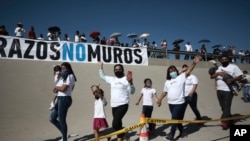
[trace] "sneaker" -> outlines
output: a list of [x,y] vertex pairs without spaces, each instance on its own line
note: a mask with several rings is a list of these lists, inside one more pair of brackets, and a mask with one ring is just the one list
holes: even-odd
[[227,123],[225,122],[221,122],[221,125],[220,125],[222,128],[222,130],[227,130],[229,127]]
[[178,136],[176,138],[177,141],[179,138],[183,138],[183,137],[187,136],[187,133],[184,132],[180,132]]
[[232,92],[234,96],[238,96],[238,93],[235,91]]
[[173,141],[174,140],[174,136],[170,133],[168,134],[167,135],[164,139],[166,141]]
[[[74,137],[79,135],[77,134],[70,134],[67,136],[67,140],[68,139],[71,137]],[[63,140],[62,136],[61,139],[58,141],[63,141]]]
[[54,102],[52,101],[49,108],[51,111],[55,106]]
[[238,92],[240,92],[242,88],[242,86],[239,86],[237,89]]

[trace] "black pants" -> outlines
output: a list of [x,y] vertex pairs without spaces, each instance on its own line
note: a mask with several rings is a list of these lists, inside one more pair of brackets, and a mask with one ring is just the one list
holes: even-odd
[[[227,118],[231,117],[231,107],[232,103],[233,95],[231,91],[225,91],[217,90],[217,96],[222,112],[221,118]],[[229,123],[231,122],[229,121],[225,121]]]
[[[117,107],[112,107],[112,113],[113,117],[112,126],[115,131],[121,130],[123,128],[122,123],[122,119],[126,113],[128,109],[128,104],[124,104],[126,105],[121,105]],[[122,134],[118,134],[117,136],[118,138],[122,138],[125,134],[123,132]]]
[[[152,113],[153,109],[153,106],[145,105],[143,105],[142,110],[142,114],[144,114],[146,118],[151,118]],[[151,132],[154,128],[155,124],[154,123],[150,123],[147,125],[149,125],[149,129]]]
[[196,120],[202,120],[200,113],[197,107],[197,102],[198,96],[196,92],[194,93],[193,93],[192,97],[187,96],[186,98],[185,96],[185,99],[188,105],[190,106],[196,117]]

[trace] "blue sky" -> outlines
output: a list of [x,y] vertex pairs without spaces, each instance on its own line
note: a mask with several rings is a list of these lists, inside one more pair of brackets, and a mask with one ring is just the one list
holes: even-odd
[[132,39],[125,36],[129,33],[135,33],[139,35],[143,33],[148,33],[152,34],[148,38],[149,42],[156,41],[159,47],[161,40],[165,38],[168,42],[168,48],[173,49],[172,42],[176,39],[181,38],[185,40],[180,46],[183,51],[185,42],[190,41],[194,49],[200,49],[201,44],[197,42],[202,39],[209,39],[211,42],[206,45],[209,52],[213,52],[211,46],[219,44],[226,46],[235,45],[237,49],[247,49],[250,47],[249,43],[250,39],[250,0],[140,0],[72,0],[63,2],[60,0],[11,0],[0,0],[1,9],[0,10],[1,15],[0,21],[0,25],[5,25],[10,35],[14,36],[14,30],[17,22],[22,22],[27,33],[30,27],[34,25],[37,36],[41,33],[46,35],[49,26],[58,25],[61,29],[62,34],[67,33],[73,41],[75,31],[78,30],[82,33],[85,33],[89,42],[93,42],[89,36],[92,31],[97,31],[101,32],[100,37],[106,36],[107,37],[114,32],[119,32],[123,35],[118,39],[124,43],[131,43]]

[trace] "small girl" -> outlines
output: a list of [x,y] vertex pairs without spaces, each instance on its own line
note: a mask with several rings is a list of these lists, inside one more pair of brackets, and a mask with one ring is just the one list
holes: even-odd
[[[144,114],[146,118],[151,118],[152,113],[153,109],[153,98],[155,98],[156,103],[158,100],[158,98],[156,94],[156,90],[153,88],[152,87],[152,82],[150,78],[146,78],[144,81],[144,88],[141,89],[141,95],[138,100],[139,101],[135,104],[138,105],[141,100],[143,96],[143,101],[142,114]],[[154,131],[156,125],[153,123],[149,123],[149,131]]]
[[[104,96],[104,91],[101,89],[100,89],[98,85],[92,85],[91,88],[92,93],[95,98],[94,108],[94,112],[93,127],[95,138],[97,139],[104,134],[100,132],[100,129],[103,128],[107,128],[109,127],[107,122],[106,117],[104,106],[108,105],[107,104],[107,102]],[[108,138],[108,141],[111,139],[109,138]],[[94,87],[96,87],[95,91],[94,88]]]
[[[54,65],[53,72],[54,70],[54,82],[56,85],[60,77],[61,67],[59,64],[58,65]],[[56,102],[57,95],[55,94],[52,101],[50,105],[50,108],[48,109],[52,110],[55,106],[55,102]]]

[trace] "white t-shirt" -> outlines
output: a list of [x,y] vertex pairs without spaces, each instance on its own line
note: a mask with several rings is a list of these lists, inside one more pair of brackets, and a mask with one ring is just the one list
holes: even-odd
[[247,80],[247,83],[244,84],[244,86],[250,86],[250,75],[249,74],[245,74],[245,76],[242,76],[244,77],[242,78]]
[[[225,71],[233,77],[237,77],[238,76],[243,75],[243,73],[239,67],[234,64],[230,64],[226,67],[224,67],[220,66],[216,71],[217,72],[221,72]],[[230,90],[226,83],[224,82],[222,77],[221,76],[217,76],[216,78],[217,90],[227,91],[231,91]]]
[[167,42],[166,41],[162,41],[161,44],[162,49],[166,49],[167,47]]
[[194,87],[192,86],[198,84],[198,79],[195,75],[191,74],[186,78],[185,85],[185,96],[189,96],[188,95],[192,89]]
[[141,93],[143,96],[143,105],[153,106],[153,98],[156,93],[156,90],[153,88],[145,88],[147,87],[141,89]]
[[79,35],[75,35],[75,39],[74,37],[75,42],[80,42],[80,38]]
[[106,117],[105,114],[105,110],[104,108],[105,104],[105,100],[104,102],[105,99],[102,100],[100,97],[99,99],[95,100],[94,107],[94,118],[105,118]]
[[143,47],[148,47],[148,43],[147,42],[143,42],[142,48]]
[[126,76],[122,77],[123,78],[119,78],[112,76],[105,76],[103,70],[99,70],[99,74],[100,76],[106,83],[110,84],[111,88],[111,99],[110,101],[111,107],[117,107],[121,105],[128,104],[129,102],[129,94],[134,94],[134,86],[129,84],[129,82],[127,80]]
[[59,91],[58,92],[57,96],[71,96],[75,82],[75,80],[73,74],[72,74],[68,75],[68,76],[65,82],[64,81],[62,77],[60,78],[59,79],[56,85],[56,86],[60,86],[59,87],[65,84],[65,85],[69,85],[68,86],[67,90],[63,92]]
[[110,76],[106,76],[106,83],[109,83],[111,87],[111,107],[116,107],[121,105],[128,104],[129,102],[129,94],[128,87],[130,87],[130,85],[127,80],[126,77],[118,78]]
[[24,33],[25,33],[25,29],[24,29],[20,27],[16,27],[14,32],[15,32],[17,37],[23,37]]
[[174,79],[168,80],[165,81],[163,92],[167,92],[167,97],[169,105],[170,104],[183,104],[185,101],[184,97],[185,97],[184,93],[184,89],[185,85],[186,77],[185,73],[182,73]]
[[53,40],[52,39],[52,33],[50,32],[48,32],[47,35],[49,41]]
[[192,45],[188,44],[185,44],[186,51],[190,52],[191,50],[192,52]]

